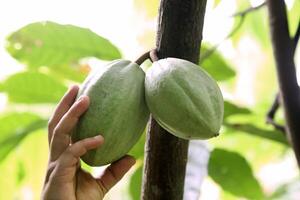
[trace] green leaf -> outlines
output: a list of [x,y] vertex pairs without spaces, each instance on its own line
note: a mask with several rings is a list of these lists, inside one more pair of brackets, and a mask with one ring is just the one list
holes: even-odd
[[207,71],[215,80],[220,81],[224,81],[234,77],[236,74],[234,70],[230,67],[228,63],[223,57],[220,53],[215,50],[211,53],[213,47],[209,47],[206,45],[202,45],[201,48],[201,53],[202,57],[200,57],[200,61],[199,62],[201,67]]
[[111,42],[88,29],[79,27],[72,25],[63,25],[53,22],[47,21],[45,22],[38,22],[30,24],[20,29],[13,33],[7,38],[8,42],[7,49],[10,54],[15,58],[31,67],[50,66],[48,67],[66,64],[77,63],[81,58],[88,57],[94,57],[105,60],[111,60],[120,58],[121,56],[119,51]]
[[299,12],[300,14],[300,1],[295,0],[291,9],[288,13],[288,20],[290,33],[291,33],[293,37],[295,33],[298,25],[299,25],[300,16]]
[[257,11],[248,17],[248,19],[246,19],[246,24],[243,26],[247,25],[247,27],[245,27],[245,31],[248,31],[264,46],[262,47],[266,47],[270,46],[269,32],[268,25],[266,9],[265,8],[261,8],[261,9]]
[[144,154],[145,138],[145,134],[146,136],[145,130],[144,132],[139,140],[129,152],[128,154],[132,156],[136,159],[138,159],[143,158]]
[[[0,199],[24,199],[24,188],[30,188],[30,199],[40,199],[40,195],[41,187],[43,183],[49,157],[49,150],[47,138],[47,132],[45,128],[32,132],[25,137],[17,146],[16,150],[12,151],[7,158],[0,163],[0,171],[4,177],[0,179],[0,188],[5,188],[5,190],[1,190],[0,195]],[[21,164],[23,166],[18,166]]]
[[87,65],[74,64],[72,65],[64,65],[54,66],[50,68],[50,74],[55,77],[62,80],[66,79],[81,83],[82,83],[87,76],[90,70],[91,69],[84,69],[83,70],[84,66],[88,66],[86,68],[90,67]]
[[251,112],[248,108],[244,108],[236,105],[228,101],[224,101],[224,119],[232,115],[241,114],[251,114]]
[[6,113],[1,115],[0,118],[0,125],[1,123],[0,130],[0,142],[4,140],[6,138],[13,134],[19,130],[21,130],[28,126],[35,121],[39,120],[42,118],[37,115],[33,113],[22,113],[13,112],[9,113]]
[[245,158],[239,154],[235,152],[228,151],[223,149],[215,148],[211,153],[208,168],[208,172],[210,177],[225,190],[235,195],[240,197],[244,197],[250,199],[264,199],[264,194],[260,185],[256,178],[254,176],[251,168],[249,164]]
[[7,113],[0,116],[0,125],[1,123],[0,130],[0,162],[9,154],[9,152],[13,150],[26,135],[29,132],[27,132],[32,124],[42,120],[38,115],[31,113],[18,113],[12,112],[14,113]]
[[45,74],[37,72],[27,71],[25,72],[21,72],[8,77],[3,84],[3,89],[7,94],[11,102],[32,104],[33,103],[55,103],[59,101],[59,100],[67,90],[67,87],[57,80]]
[[251,135],[260,137],[266,139],[281,143],[281,144],[289,146],[289,144],[286,138],[282,132],[275,130],[269,130],[263,129],[251,124],[245,124],[247,123],[241,124],[243,123],[236,124],[224,123],[225,126],[233,130],[238,130],[247,133]]
[[229,192],[228,192],[224,190],[220,191],[220,198],[218,199],[225,200],[238,200],[236,199],[240,200],[240,198],[238,198],[234,195]]
[[[274,132],[272,127],[266,127],[265,123],[261,123],[255,122],[263,119],[258,116],[253,114],[251,115],[235,116],[229,120],[232,121],[237,120],[234,118],[238,118],[238,121],[244,120],[245,122],[239,124],[250,124],[255,127],[259,130],[263,130],[265,136],[283,137],[282,142],[278,142],[278,140],[274,140],[267,138],[255,135],[256,132],[250,133],[239,129],[235,127],[229,127],[226,121],[223,125],[222,129],[222,133],[218,138],[210,140],[209,141],[214,147],[223,148],[237,152],[244,156],[247,160],[251,160],[251,165],[254,170],[259,170],[267,163],[272,162],[276,162],[281,159],[283,155],[290,151],[290,146],[284,141],[285,137],[278,135]],[[238,122],[232,122],[236,124]]]
[[129,191],[130,195],[134,200],[139,199],[140,199],[141,195],[142,176],[143,170],[143,165],[140,165],[135,171],[131,177],[129,185]]
[[17,179],[16,181],[18,185],[20,185],[24,179],[26,175],[25,168],[24,170],[24,165],[23,163],[19,161],[17,165]]
[[214,8],[218,6],[218,4],[222,1],[220,0],[214,0],[213,8],[214,6]]
[[[254,37],[253,38],[257,40],[261,46],[265,49],[268,49],[270,46],[269,30],[268,19],[266,10],[266,6],[252,12],[246,14],[242,25],[240,28],[231,38],[235,44],[239,42],[242,37],[249,36],[249,35]],[[235,26],[240,23],[241,18],[239,17],[235,17]],[[243,8],[240,8],[239,11],[242,11],[250,7],[252,5],[246,6],[248,7],[243,6]]]
[[47,122],[46,120],[37,120],[30,124],[26,127],[18,129],[12,134],[11,134],[7,137],[1,140],[0,143],[1,148],[0,149],[0,162],[4,160],[12,150],[16,148],[21,141],[29,134],[34,131],[45,127]]

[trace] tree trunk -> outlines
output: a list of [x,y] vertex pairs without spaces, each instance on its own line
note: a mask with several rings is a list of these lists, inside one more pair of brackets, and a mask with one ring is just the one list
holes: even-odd
[[290,141],[293,147],[299,166],[300,166],[300,92],[299,87],[297,82],[295,65],[294,60],[294,45],[292,40],[289,33],[287,16],[285,3],[284,0],[268,0],[267,3],[269,12],[269,16],[271,35],[272,39],[273,53],[275,58],[278,81],[285,114],[285,116],[287,127],[287,133]]
[[[147,200],[181,200],[183,196],[184,181],[187,158],[188,146],[188,141],[175,137],[159,126],[152,117],[147,135],[145,151],[145,159],[143,179],[142,199]],[[179,0],[161,0],[159,12],[158,25],[156,44],[158,58],[174,57],[188,60],[198,64],[200,53],[200,46],[202,38],[202,31],[206,4],[206,0],[189,0],[185,1]]]

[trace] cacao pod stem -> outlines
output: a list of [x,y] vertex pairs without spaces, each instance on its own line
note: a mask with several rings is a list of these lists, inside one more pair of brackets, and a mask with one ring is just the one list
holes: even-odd
[[150,51],[147,51],[147,52],[141,55],[135,62],[136,64],[140,65],[144,62],[146,62],[144,61],[150,58],[149,55]]

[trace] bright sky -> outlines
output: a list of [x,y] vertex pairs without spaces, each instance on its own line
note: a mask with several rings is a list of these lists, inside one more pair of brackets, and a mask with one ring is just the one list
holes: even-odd
[[[145,29],[156,29],[155,25],[156,21],[146,21],[141,12],[139,18],[134,11],[133,0],[87,0],[83,1],[57,0],[0,0],[0,80],[9,74],[21,69],[20,65],[5,52],[5,37],[10,33],[29,23],[46,20],[53,21],[64,24],[72,24],[84,27],[89,28],[100,35],[107,38],[120,48],[125,58],[130,59],[135,59],[139,54],[143,53],[144,50],[137,40],[137,36]],[[214,11],[206,13],[206,21],[204,39],[213,43],[220,41],[227,35],[227,31],[221,32],[219,30],[229,30],[232,25],[232,21],[228,20],[228,16],[233,13],[235,9],[234,4],[235,0],[220,1],[222,5]],[[245,98],[246,103],[252,103],[251,98],[252,94],[245,89],[251,87],[251,72],[253,75],[253,70],[249,64],[245,63],[245,68],[250,70],[244,70],[240,77],[241,83],[237,89],[238,95]],[[242,50],[247,51],[247,56],[252,48],[252,53],[259,54],[255,45],[252,40],[248,39],[243,41]],[[229,43],[225,43],[221,48],[226,48],[226,56],[234,59],[235,53]],[[216,192],[205,192],[202,194],[209,199],[217,199]],[[4,108],[5,97],[0,95],[0,113]],[[215,190],[208,181],[203,185],[211,189],[207,191]],[[278,177],[268,174],[267,180],[273,180]],[[256,5],[263,0],[251,0],[252,5]],[[209,24],[218,24],[218,26],[209,26]],[[212,1],[208,1],[208,6],[210,6]],[[278,172],[273,169],[273,174]],[[294,0],[288,0],[289,4]]]

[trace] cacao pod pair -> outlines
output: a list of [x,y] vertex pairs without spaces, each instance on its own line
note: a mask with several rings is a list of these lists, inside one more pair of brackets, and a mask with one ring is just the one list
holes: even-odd
[[168,131],[178,137],[186,139],[207,139],[217,135],[221,125],[223,116],[223,102],[222,95],[215,81],[205,72],[196,65],[190,62],[184,60],[173,58],[168,58],[154,62],[152,67],[146,72],[146,76],[142,69],[135,63],[125,60],[117,60],[111,63],[88,76],[82,85],[80,90],[78,96],[85,95],[90,96],[90,105],[88,110],[80,119],[72,135],[72,140],[77,141],[88,137],[92,137],[99,134],[103,135],[105,142],[100,148],[87,152],[82,158],[83,161],[92,166],[98,166],[110,163],[124,156],[134,145],[141,135],[146,125],[149,118],[149,110],[160,125]]

